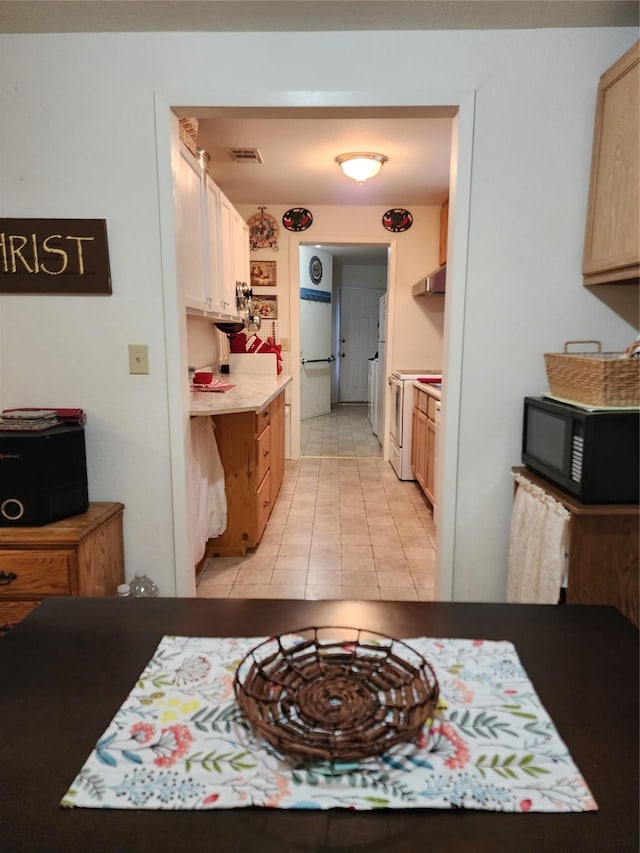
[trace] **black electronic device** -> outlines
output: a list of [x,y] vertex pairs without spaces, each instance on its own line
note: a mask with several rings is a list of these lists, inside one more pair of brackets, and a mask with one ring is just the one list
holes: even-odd
[[89,508],[84,427],[77,424],[55,426],[42,430],[0,430],[0,526],[41,526],[67,517],[85,512]]

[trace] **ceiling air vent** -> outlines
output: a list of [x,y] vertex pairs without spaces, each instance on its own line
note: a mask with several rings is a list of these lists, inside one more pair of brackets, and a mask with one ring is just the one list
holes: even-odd
[[240,163],[251,163],[260,164],[264,162],[261,155],[257,148],[242,148],[232,148],[228,149],[229,154],[232,161]]

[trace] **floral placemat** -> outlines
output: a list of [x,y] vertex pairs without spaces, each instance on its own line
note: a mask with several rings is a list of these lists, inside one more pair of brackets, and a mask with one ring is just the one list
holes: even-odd
[[128,697],[98,742],[60,803],[66,807],[153,809],[202,809],[253,806],[312,809],[345,808],[360,810],[384,808],[462,808],[512,812],[573,812],[597,810],[597,804],[539,699],[511,643],[476,640],[416,638],[405,641],[432,663],[440,683],[441,703],[433,723],[415,743],[408,743],[378,758],[347,764],[308,763],[284,757],[255,735],[234,700],[233,677],[239,663],[261,638],[202,638],[165,636]]

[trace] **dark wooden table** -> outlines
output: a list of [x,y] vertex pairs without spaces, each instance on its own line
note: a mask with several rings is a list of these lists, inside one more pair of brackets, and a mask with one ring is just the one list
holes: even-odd
[[[460,851],[512,853],[565,851],[621,853],[638,850],[638,630],[616,610],[606,607],[322,601],[50,598],[0,640],[0,849],[4,853],[75,853],[155,853],[165,851],[263,853],[382,852]],[[361,626],[399,637],[431,636],[512,640],[532,682],[601,808],[598,812],[570,814],[513,814],[454,810],[304,811],[251,808],[234,810],[176,811],[61,809],[60,800],[165,634],[204,636],[262,636],[309,626],[334,624]]]

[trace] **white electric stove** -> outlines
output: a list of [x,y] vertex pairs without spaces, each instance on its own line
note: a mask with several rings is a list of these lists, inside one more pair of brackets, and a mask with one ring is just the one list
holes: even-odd
[[412,390],[412,382],[420,378],[441,379],[443,372],[439,369],[394,370],[389,377],[389,383],[391,391],[390,433],[389,454],[390,462],[400,480],[414,480],[410,462],[411,454],[412,414],[413,399]]

